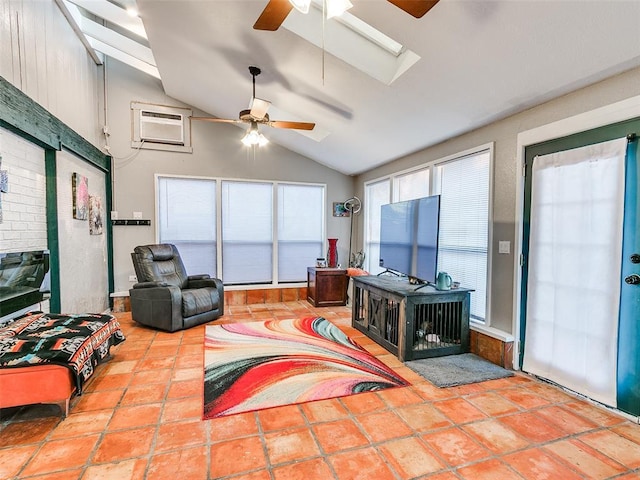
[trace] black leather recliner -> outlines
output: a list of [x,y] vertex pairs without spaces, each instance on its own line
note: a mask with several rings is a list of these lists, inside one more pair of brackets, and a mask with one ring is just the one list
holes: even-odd
[[133,320],[144,325],[171,332],[188,328],[211,321],[223,315],[224,311],[224,293],[222,281],[205,274],[188,276],[178,251],[174,244],[156,244],[136,247],[131,255],[138,281],[130,290],[131,311]]

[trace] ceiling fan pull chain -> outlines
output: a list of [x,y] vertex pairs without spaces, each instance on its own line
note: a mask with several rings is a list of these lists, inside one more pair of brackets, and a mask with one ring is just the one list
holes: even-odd
[[322,17],[322,73],[321,71],[322,79],[322,85],[325,86],[325,30],[326,8],[326,0],[323,0],[322,4],[323,8]]

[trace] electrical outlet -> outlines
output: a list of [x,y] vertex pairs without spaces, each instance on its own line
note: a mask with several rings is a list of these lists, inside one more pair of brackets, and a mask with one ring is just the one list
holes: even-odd
[[138,212],[134,211],[133,214],[133,218],[136,219],[142,219],[142,212]]
[[111,219],[114,220],[118,220],[118,211],[111,211]]
[[130,283],[131,282],[137,283],[137,276],[135,275],[129,275],[128,279]]

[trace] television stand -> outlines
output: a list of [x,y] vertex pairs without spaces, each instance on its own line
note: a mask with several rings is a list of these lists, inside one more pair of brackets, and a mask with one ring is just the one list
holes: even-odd
[[421,285],[417,288],[404,278],[369,276],[353,277],[354,285],[352,307],[352,326],[360,331],[398,357],[402,361],[463,353],[470,351],[469,332],[469,307],[471,290],[462,288],[445,291],[440,291],[429,285]]

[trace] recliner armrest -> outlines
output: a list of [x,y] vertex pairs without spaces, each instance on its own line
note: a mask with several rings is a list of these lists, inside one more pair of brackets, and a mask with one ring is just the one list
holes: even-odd
[[186,278],[188,282],[194,280],[208,279],[211,278],[209,274],[200,274],[196,275],[190,275]]
[[154,281],[152,282],[142,282],[134,284],[132,287],[134,289],[153,288],[158,287],[166,287],[170,286],[167,283],[158,281]]
[[196,288],[205,288],[207,287],[218,288],[219,284],[222,282],[218,279],[207,277],[209,278],[192,278],[190,277],[187,283],[186,289],[187,288],[191,289]]

